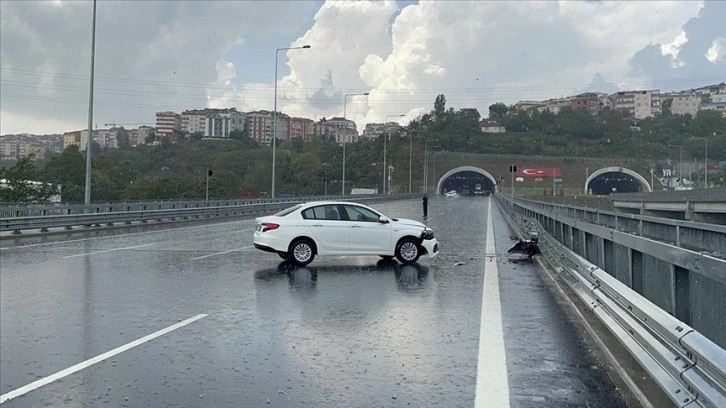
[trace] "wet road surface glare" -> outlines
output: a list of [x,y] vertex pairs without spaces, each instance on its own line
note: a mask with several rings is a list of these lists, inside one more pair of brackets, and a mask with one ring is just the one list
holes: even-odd
[[[621,407],[626,406],[602,367],[547,291],[532,261],[507,256],[512,234],[494,202],[482,197],[451,199],[431,198],[427,220],[421,217],[420,199],[372,205],[388,215],[420,220],[433,228],[442,248],[439,257],[408,266],[374,257],[319,257],[305,268],[295,268],[274,255],[252,249],[253,218],[197,225],[119,229],[102,237],[88,235],[28,237],[2,241],[0,253],[0,393],[3,407],[265,407],[410,407],[486,407],[495,400],[512,407]],[[483,299],[486,273],[496,280],[498,313],[489,312],[490,299]],[[476,395],[487,387],[499,383],[499,395]],[[494,253],[486,251],[487,232],[494,237]],[[491,208],[493,231],[488,231],[489,204]],[[492,274],[489,262],[497,264],[498,274]],[[491,330],[480,322],[493,322]],[[494,345],[481,351],[481,344]]]

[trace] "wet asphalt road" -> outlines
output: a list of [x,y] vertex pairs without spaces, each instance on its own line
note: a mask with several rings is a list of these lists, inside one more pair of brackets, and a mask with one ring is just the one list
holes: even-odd
[[[292,269],[274,255],[252,249],[253,219],[195,225],[180,223],[171,228],[155,226],[113,230],[103,237],[67,236],[3,240],[0,255],[0,394],[5,394],[195,316],[194,321],[3,403],[3,407],[87,406],[132,407],[246,407],[250,406],[399,407],[471,407],[475,405],[477,373],[489,368],[486,360],[479,361],[479,343],[485,263],[497,259],[509,401],[512,407],[625,407],[608,376],[544,287],[534,264],[502,255],[512,243],[509,229],[496,208],[492,209],[497,258],[485,252],[488,199],[462,198],[454,200],[431,199],[427,224],[434,229],[443,249],[438,258],[407,266],[368,257],[318,257],[308,268]],[[373,205],[387,215],[422,219],[419,200]],[[487,396],[478,396],[486,407]]]

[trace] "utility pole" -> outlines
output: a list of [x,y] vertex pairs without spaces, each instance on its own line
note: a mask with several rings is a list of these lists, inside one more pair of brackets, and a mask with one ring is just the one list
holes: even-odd
[[516,165],[512,164],[510,166],[511,186],[511,192],[510,192],[512,207],[514,204],[513,198],[514,194],[514,176],[516,172],[517,168]]
[[90,77],[89,98],[88,126],[88,130],[86,152],[86,164],[85,183],[84,202],[85,206],[90,206],[91,192],[92,153],[93,133],[92,125],[93,121],[93,104],[94,82],[95,47],[96,7],[96,0],[93,0],[93,16],[92,29],[91,52]]
[[208,169],[207,168],[206,181],[206,186],[205,203],[209,202],[208,201],[209,193],[209,180],[212,175],[213,175],[213,171]]

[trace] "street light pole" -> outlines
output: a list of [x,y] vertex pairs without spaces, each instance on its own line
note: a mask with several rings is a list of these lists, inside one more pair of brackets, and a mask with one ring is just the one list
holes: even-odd
[[680,183],[682,186],[683,182],[683,146],[681,145],[667,145],[671,147],[676,147],[680,148],[680,160],[679,167],[680,165],[679,174]]
[[411,194],[412,192],[412,136],[413,130],[409,135],[409,174],[408,193]]
[[387,115],[384,117],[384,134],[383,132],[384,139],[384,143],[383,166],[383,194],[386,194],[386,173],[387,165],[386,167],[387,148],[387,144],[388,134],[385,130],[386,125],[389,117],[404,117],[403,113],[398,115]]
[[276,149],[277,109],[277,88],[278,66],[278,59],[279,51],[286,50],[307,49],[312,47],[309,45],[302,46],[294,47],[277,48],[275,52],[275,70],[274,93],[273,125],[273,136],[272,145],[273,149],[272,160],[272,175],[271,198],[275,198],[275,183],[276,153]]
[[[707,136],[705,137],[694,137],[694,139],[704,139],[705,141],[705,145],[704,166],[704,188],[708,188],[708,138]],[[716,133],[714,131],[714,137]]]
[[[703,163],[705,168],[704,169],[705,173],[703,175],[703,184],[706,184],[702,187],[704,188],[708,188],[708,136],[704,137],[705,140],[706,138],[706,152],[703,156]],[[714,136],[716,135],[716,132],[713,132]]]
[[88,129],[86,151],[86,164],[85,181],[84,202],[85,206],[90,206],[91,192],[92,149],[93,137],[92,120],[93,122],[93,104],[94,82],[95,49],[96,5],[96,0],[93,1],[93,16],[92,29],[91,52],[90,77],[89,98]]
[[[342,180],[341,195],[344,196],[345,194],[345,185],[346,179],[345,181],[346,171],[346,139],[347,135],[343,134],[343,157],[342,176]],[[344,96],[344,114],[343,119],[345,120],[347,116],[347,96],[368,96],[369,94],[367,91],[366,93],[346,94]]]
[[434,142],[438,142],[438,139],[434,139],[430,140],[425,140],[424,159],[424,175],[423,192],[425,195],[428,191],[428,143],[429,141]]

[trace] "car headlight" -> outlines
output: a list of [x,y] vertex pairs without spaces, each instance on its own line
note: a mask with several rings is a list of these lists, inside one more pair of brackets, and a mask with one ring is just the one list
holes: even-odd
[[429,229],[424,229],[421,236],[424,240],[429,240],[434,238],[434,234],[433,230]]

